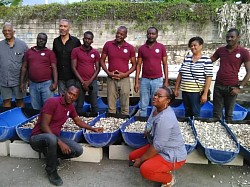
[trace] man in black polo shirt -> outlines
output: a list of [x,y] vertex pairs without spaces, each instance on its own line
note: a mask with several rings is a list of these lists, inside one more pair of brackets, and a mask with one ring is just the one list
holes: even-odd
[[74,48],[81,46],[81,43],[79,39],[69,34],[69,31],[71,27],[71,22],[67,19],[61,19],[59,23],[59,28],[60,36],[54,39],[53,44],[53,51],[55,52],[57,59],[58,80],[58,91],[60,95],[64,94],[65,91],[68,85],[76,84],[75,83],[75,77],[71,67],[71,53]]

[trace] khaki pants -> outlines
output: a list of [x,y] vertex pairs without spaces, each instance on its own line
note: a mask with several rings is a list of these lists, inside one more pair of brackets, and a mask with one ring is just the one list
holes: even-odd
[[130,87],[130,81],[129,77],[118,80],[107,77],[107,92],[108,108],[108,112],[111,113],[116,113],[116,104],[118,97],[120,101],[121,110],[121,114],[128,115],[129,115],[129,105]]

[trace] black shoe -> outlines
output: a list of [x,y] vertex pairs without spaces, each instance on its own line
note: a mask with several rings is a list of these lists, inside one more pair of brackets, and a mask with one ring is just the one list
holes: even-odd
[[64,183],[63,182],[61,178],[58,174],[57,171],[55,171],[49,174],[48,175],[48,176],[50,183],[56,186],[60,186]]

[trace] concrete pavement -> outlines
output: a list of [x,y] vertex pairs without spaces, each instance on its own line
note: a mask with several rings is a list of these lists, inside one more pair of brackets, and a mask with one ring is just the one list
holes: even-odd
[[[146,180],[141,177],[138,168],[128,167],[128,162],[126,161],[109,160],[107,148],[104,151],[104,159],[99,163],[93,163],[75,162],[68,160],[63,160],[60,165],[59,170],[59,174],[62,178],[64,182],[63,186],[66,187],[139,187],[155,187],[160,185]],[[206,165],[187,164],[179,170],[175,172],[177,182],[175,187],[250,187],[250,167],[246,164],[243,166],[227,166],[210,164]],[[8,156],[4,157],[0,157],[0,187],[51,187],[46,175],[44,168],[45,166],[43,159],[30,159],[12,158]]]

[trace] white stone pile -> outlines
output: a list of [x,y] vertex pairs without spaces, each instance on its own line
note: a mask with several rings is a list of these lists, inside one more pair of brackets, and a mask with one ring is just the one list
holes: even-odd
[[193,131],[191,127],[188,123],[187,121],[183,122],[179,122],[179,124],[183,138],[184,138],[184,143],[190,145],[195,145],[196,143],[196,139],[194,135]]
[[244,147],[249,151],[250,151],[250,125],[248,124],[227,124],[229,128],[230,128],[237,138],[240,144]]
[[206,148],[217,150],[232,152],[238,151],[237,150],[237,143],[233,140],[231,136],[227,131],[225,127],[220,124],[220,122],[204,122],[196,120],[194,122],[194,126],[196,130],[197,134],[197,137],[201,144]]
[[[67,120],[62,127],[61,131],[72,132],[77,132],[83,130],[79,127],[74,123],[73,119],[69,118]],[[20,127],[20,128],[33,129],[38,119],[38,117],[36,117],[30,121],[26,123],[21,126]],[[88,123],[94,119],[93,117],[86,117],[80,116],[80,119],[87,123]]]
[[[108,117],[106,118],[100,118],[100,120],[96,122],[94,126],[92,127],[103,127],[103,133],[112,133],[119,129],[120,126],[128,120],[126,119],[124,119],[112,117]],[[86,130],[86,133],[95,133],[89,130]]]
[[27,129],[33,129],[38,119],[38,116],[36,117],[30,121],[26,123],[21,126],[20,127],[20,128]]
[[127,126],[126,127],[124,131],[124,132],[139,133],[144,133],[145,129],[146,122],[138,121],[134,121],[136,122],[131,123]]

